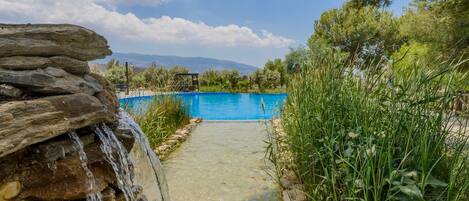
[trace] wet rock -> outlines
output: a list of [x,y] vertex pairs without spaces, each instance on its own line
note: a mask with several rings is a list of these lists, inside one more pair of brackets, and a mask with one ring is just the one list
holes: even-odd
[[114,181],[114,174],[100,152],[99,147],[97,145],[85,151],[89,159],[88,165],[93,173],[95,180],[92,190],[90,188],[86,174],[81,166],[81,162],[77,154],[58,161],[55,163],[55,167],[51,168],[39,164],[28,167],[24,166],[18,171],[16,176],[23,182],[24,188],[19,197],[23,199],[56,200],[73,200],[86,198],[86,195],[91,192],[103,191],[108,185]]
[[22,25],[4,24],[0,24],[0,56],[43,56],[47,57],[54,56],[66,56],[85,61],[103,58],[111,53],[105,38],[88,29],[76,25],[60,24],[53,25],[51,24],[28,24]]
[[109,187],[105,189],[102,193],[102,201],[115,201],[116,199],[115,190]]
[[[36,145],[31,146],[31,151],[37,156],[36,159],[40,161],[48,163],[52,163],[60,159],[64,158],[71,153],[76,152],[74,144],[67,135],[64,135],[59,138],[55,138],[44,143],[40,143]],[[84,146],[94,143],[94,134],[89,134],[87,135],[80,136],[80,139]]]
[[49,67],[48,68],[42,69],[19,71],[0,69],[0,82],[7,83],[16,86],[21,86],[34,93],[53,94],[85,93],[91,95],[92,95],[103,90],[102,86],[100,85],[98,81],[90,76],[86,76],[87,79],[67,73],[65,70]]
[[6,97],[17,98],[19,97],[24,93],[19,89],[10,85],[2,84],[0,84],[0,96],[8,96]]
[[79,60],[64,56],[44,57],[38,57],[30,56],[32,57],[22,56],[14,56],[10,57],[0,57],[0,68],[11,70],[32,70],[42,68],[53,67],[57,68],[62,69],[70,73],[77,75],[83,75],[90,72],[90,70],[87,62]]
[[21,183],[17,181],[12,181],[14,182],[9,182],[4,184],[0,186],[0,201],[9,200],[10,200],[18,196],[21,191]]
[[55,96],[27,101],[13,101],[0,105],[0,140],[0,157],[19,150],[25,147],[51,138],[71,130],[80,128],[101,122],[113,122],[116,118],[116,114],[108,111],[102,103],[96,98],[92,96],[84,94],[74,94],[70,95]]

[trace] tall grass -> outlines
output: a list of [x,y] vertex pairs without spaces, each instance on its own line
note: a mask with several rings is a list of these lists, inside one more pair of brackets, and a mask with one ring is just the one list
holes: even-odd
[[138,123],[149,140],[150,145],[154,148],[165,140],[171,135],[174,134],[177,129],[189,123],[190,117],[186,107],[185,108],[181,100],[174,97],[169,96],[165,96],[161,97],[155,96],[148,105],[148,106],[142,114],[138,114],[134,115],[137,123]]
[[[409,200],[469,200],[469,181],[468,136],[462,135],[463,131],[452,126],[458,119],[447,109],[454,98],[451,81],[451,69],[424,72],[416,68],[398,76],[389,71],[382,70],[381,65],[369,66],[363,75],[357,75],[335,56],[311,59],[305,63],[303,71],[290,82],[287,101],[282,116],[282,123],[287,135],[287,141],[292,151],[298,173],[311,200],[361,200],[366,201]],[[458,128],[467,127],[467,122],[463,125]]]

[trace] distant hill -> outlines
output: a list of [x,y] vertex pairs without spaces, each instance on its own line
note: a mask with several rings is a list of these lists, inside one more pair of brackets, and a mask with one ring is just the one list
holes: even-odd
[[132,53],[113,53],[112,55],[100,60],[93,61],[92,63],[104,64],[113,58],[123,63],[126,61],[135,66],[139,68],[144,68],[148,67],[151,63],[155,62],[157,65],[161,65],[167,67],[171,67],[176,65],[185,67],[189,68],[190,72],[201,73],[205,71],[211,69],[222,70],[229,69],[227,70],[236,69],[241,73],[239,74],[245,75],[254,72],[257,68],[254,66],[240,63],[232,61],[215,59],[211,58],[195,57],[164,56],[158,55],[151,55]]

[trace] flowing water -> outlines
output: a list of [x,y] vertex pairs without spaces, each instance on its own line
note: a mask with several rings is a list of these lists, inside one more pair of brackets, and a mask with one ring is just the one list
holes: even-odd
[[129,159],[128,153],[121,143],[117,138],[110,128],[105,125],[106,124],[102,124],[98,127],[97,125],[95,128],[95,132],[98,136],[102,142],[101,149],[105,155],[108,161],[111,165],[115,173],[119,189],[121,189],[124,194],[127,201],[131,201],[135,200],[133,195],[134,195],[133,189],[134,185],[132,180],[133,174],[133,165]]
[[87,164],[88,160],[85,152],[83,146],[83,144],[78,136],[75,132],[69,132],[68,135],[73,142],[74,146],[77,151],[79,155],[79,158],[81,162],[81,165],[88,179],[87,182],[89,186],[89,190],[90,192],[87,196],[87,200],[90,201],[98,201],[102,200],[102,196],[100,192],[96,192],[94,191],[94,187],[96,184],[96,182],[93,174],[89,168]]
[[[162,165],[158,157],[155,153],[150,147],[149,143],[143,132],[138,125],[125,111],[121,110],[119,114],[119,127],[124,128],[129,128],[133,136],[136,141],[135,143],[139,147],[134,147],[131,154],[135,160],[141,162],[135,167],[140,169],[136,173],[136,177],[139,183],[145,184],[146,188],[142,189],[149,200],[155,200],[170,201],[168,187]],[[155,174],[147,174],[148,171],[151,171]],[[151,183],[155,183],[155,181],[157,186],[152,185]],[[156,197],[159,195],[161,197]]]

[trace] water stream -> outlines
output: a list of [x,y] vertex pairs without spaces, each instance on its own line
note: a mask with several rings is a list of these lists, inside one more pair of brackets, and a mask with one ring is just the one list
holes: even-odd
[[132,180],[133,174],[133,169],[131,161],[129,159],[127,150],[123,146],[109,127],[102,123],[99,127],[97,126],[94,128],[95,132],[98,136],[102,142],[101,149],[102,150],[115,173],[119,189],[123,192],[127,201],[131,201],[135,200],[133,195],[134,195],[133,189],[134,185]]
[[74,146],[78,153],[81,164],[82,167],[86,175],[88,180],[87,181],[89,188],[89,192],[87,196],[87,200],[90,201],[100,201],[102,200],[102,196],[100,192],[99,191],[95,192],[94,189],[95,184],[96,186],[96,181],[93,174],[89,168],[87,164],[88,160],[85,152],[83,146],[83,144],[78,136],[75,132],[69,132],[68,135],[73,142]]
[[[119,127],[124,128],[129,128],[135,140],[135,144],[140,146],[137,148],[136,146],[131,154],[136,153],[134,154],[138,156],[139,149],[143,154],[147,160],[139,161],[142,163],[148,163],[149,168],[154,174],[152,178],[150,175],[143,174],[142,171],[139,171],[140,175],[136,175],[140,182],[148,184],[149,180],[156,182],[158,189],[144,188],[144,193],[150,201],[156,199],[163,201],[170,201],[168,187],[162,165],[158,157],[155,153],[151,148],[149,143],[143,132],[138,125],[125,111],[121,110],[119,113]],[[155,198],[156,194],[160,194],[160,198]],[[143,165],[139,165],[140,169],[144,169]],[[142,159],[141,155],[140,157],[136,157]]]

